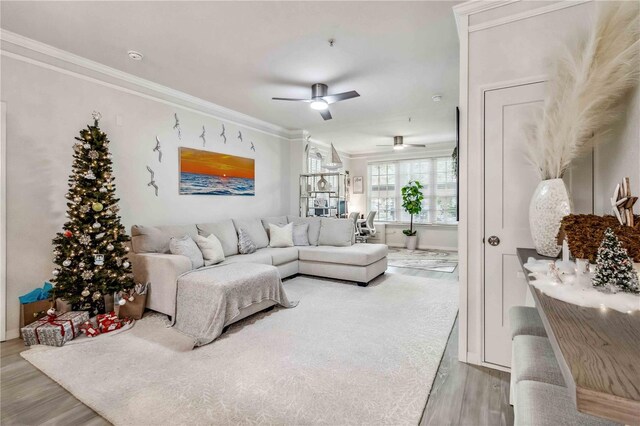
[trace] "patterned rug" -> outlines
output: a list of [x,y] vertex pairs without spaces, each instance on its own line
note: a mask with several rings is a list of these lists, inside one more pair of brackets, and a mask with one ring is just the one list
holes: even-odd
[[458,256],[457,251],[431,250],[410,250],[402,248],[390,248],[388,256],[388,266],[417,269],[439,272],[453,273],[457,267],[458,263]]

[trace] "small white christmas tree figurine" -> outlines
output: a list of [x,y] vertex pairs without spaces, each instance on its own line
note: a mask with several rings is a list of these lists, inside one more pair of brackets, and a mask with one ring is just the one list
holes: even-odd
[[597,253],[596,264],[596,270],[592,286],[606,288],[614,292],[619,291],[635,293],[640,292],[637,272],[634,269],[632,260],[623,247],[611,228],[607,228],[604,233],[604,237]]

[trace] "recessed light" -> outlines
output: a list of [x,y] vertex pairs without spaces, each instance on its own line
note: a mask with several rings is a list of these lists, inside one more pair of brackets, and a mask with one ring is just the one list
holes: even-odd
[[442,95],[433,95],[432,98],[433,102],[440,102],[442,99]]
[[128,51],[128,56],[132,59],[137,61],[141,61],[143,58],[144,57],[142,53],[135,51],[132,50]]

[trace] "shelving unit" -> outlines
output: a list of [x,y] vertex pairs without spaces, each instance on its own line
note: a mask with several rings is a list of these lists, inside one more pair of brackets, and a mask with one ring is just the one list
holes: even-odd
[[[348,175],[336,172],[324,173],[301,174],[299,184],[299,208],[301,217],[321,216],[326,217],[340,217],[347,212],[348,191],[347,179]],[[326,184],[323,188],[320,183],[323,179]]]

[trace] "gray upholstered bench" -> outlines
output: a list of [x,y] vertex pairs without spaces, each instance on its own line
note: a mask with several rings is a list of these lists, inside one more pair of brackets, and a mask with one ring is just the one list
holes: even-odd
[[578,412],[565,387],[533,381],[525,380],[518,382],[517,398],[514,410],[515,417],[514,426],[544,426],[548,425],[559,426],[609,426],[618,424],[607,420]]
[[510,402],[516,401],[518,389],[517,384],[521,381],[535,381],[564,387],[566,386],[559,366],[548,338],[536,336],[521,335],[515,337],[512,342],[512,354],[511,385]]
[[526,335],[547,337],[547,335],[542,321],[535,307],[521,306],[514,306],[509,310],[510,330],[511,328],[512,340],[515,336],[522,335]]
[[546,338],[547,336],[542,320],[535,307],[521,306],[514,306],[509,311],[509,317],[512,341],[512,368],[509,403],[514,405],[516,389],[516,377],[514,373],[517,363],[517,359],[514,355],[515,344],[512,340],[517,336],[537,336]]

